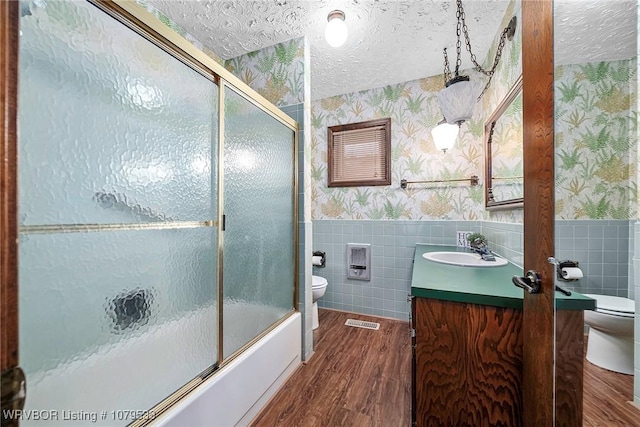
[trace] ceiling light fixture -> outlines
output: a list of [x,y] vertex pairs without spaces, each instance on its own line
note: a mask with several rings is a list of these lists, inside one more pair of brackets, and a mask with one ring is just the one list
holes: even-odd
[[331,12],[327,16],[328,23],[325,29],[325,38],[328,44],[333,47],[340,47],[345,43],[348,35],[348,29],[345,20],[345,13],[340,10],[335,10]]
[[[476,102],[478,102],[489,86],[500,59],[504,45],[506,40],[512,40],[516,27],[516,16],[512,18],[506,28],[502,31],[491,70],[485,70],[477,61],[475,56],[472,52],[469,34],[465,19],[465,14],[462,4],[462,0],[457,0],[456,62],[454,75],[452,78],[446,47],[444,51],[444,72],[445,88],[438,93],[439,104],[447,123],[460,125],[464,122],[471,119]],[[465,38],[466,50],[468,51],[475,70],[480,72],[489,78],[482,92],[480,82],[471,82],[469,76],[458,75],[461,62],[461,33]]]
[[457,138],[459,130],[459,125],[455,124],[451,124],[447,123],[446,119],[441,120],[437,126],[432,129],[431,132],[436,148],[446,153],[447,150],[452,148]]

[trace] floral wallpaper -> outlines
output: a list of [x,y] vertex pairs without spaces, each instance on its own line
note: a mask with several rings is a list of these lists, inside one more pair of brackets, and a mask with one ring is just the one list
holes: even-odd
[[298,38],[225,61],[225,67],[244,82],[274,104],[278,106],[286,106],[304,102],[305,60],[304,38]]
[[636,110],[637,82],[636,58],[629,60],[557,66],[555,72],[556,217],[563,219],[628,219],[637,217],[637,140],[636,136],[637,124]]
[[[481,220],[485,218],[483,177],[484,173],[483,130],[485,121],[519,76],[521,67],[520,54],[521,39],[519,30],[514,40],[506,44],[502,60],[489,89],[476,108],[473,119],[462,125],[456,145],[445,153],[435,148],[430,131],[443,118],[437,100],[437,93],[445,86],[441,75],[370,90],[341,95],[312,102],[311,109],[311,137],[312,219],[420,219]],[[392,121],[392,186],[327,188],[327,151],[326,130],[328,126],[365,121],[389,116]],[[443,180],[469,178],[472,174],[481,177],[481,185],[472,186],[468,183],[412,184],[406,189],[400,189],[400,180]],[[505,16],[504,26],[514,13],[520,13],[513,1]],[[489,53],[487,61],[493,60],[493,50]],[[472,72],[472,78],[479,77]]]
[[[483,196],[481,186],[472,187],[468,185],[433,185],[429,186],[411,185],[405,190],[400,189],[400,179],[423,180],[465,178],[481,173],[482,148],[479,142],[482,131],[482,123],[472,121],[469,126],[463,126],[456,146],[445,154],[435,148],[429,131],[443,118],[436,97],[443,84],[441,75],[430,78],[364,91],[337,96],[312,102],[311,111],[311,137],[312,219],[319,219],[479,219],[481,215],[480,202]],[[385,117],[391,117],[392,151],[392,186],[327,188],[327,127],[340,124],[360,122]]]
[[[521,34],[518,28],[514,40],[507,42],[501,60],[490,87],[476,107],[474,118],[462,126],[456,145],[445,154],[435,150],[430,131],[442,117],[437,102],[437,93],[443,86],[442,75],[355,93],[346,94],[313,102],[311,106],[311,152],[305,149],[305,157],[311,156],[311,183],[305,182],[306,194],[312,193],[312,219],[452,219],[469,220],[484,219],[522,223],[522,210],[488,212],[484,210],[483,127],[485,121],[521,74]],[[557,66],[555,72],[556,215],[560,219],[630,219],[638,216],[637,167],[637,77],[636,58],[627,60]],[[363,121],[382,117],[392,117],[392,185],[388,187],[363,187],[327,188],[326,126]],[[278,106],[304,103],[305,97],[305,44],[304,37],[225,61],[160,12],[142,0],[136,0],[160,20]],[[480,185],[472,187],[467,184],[414,184],[404,190],[400,188],[400,180],[431,180],[467,178],[472,175],[480,176]],[[514,14],[520,19],[519,2],[511,1],[500,28],[504,28]],[[493,47],[484,62],[485,66],[492,61],[500,32],[497,32]],[[519,170],[517,163],[507,160],[507,164]],[[470,71],[471,78],[480,78],[476,72]],[[463,65],[469,61],[463,56]]]

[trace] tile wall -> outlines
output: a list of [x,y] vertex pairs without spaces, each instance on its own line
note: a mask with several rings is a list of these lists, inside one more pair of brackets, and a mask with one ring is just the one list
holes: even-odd
[[524,244],[523,225],[520,223],[513,223],[489,221],[481,221],[481,231],[488,239],[490,249],[518,266],[522,266],[524,262],[523,256],[524,250]]
[[594,293],[633,298],[634,293],[633,284],[633,238],[632,227],[633,223],[628,220],[556,220],[556,258],[560,260],[568,259],[578,261],[585,277],[575,282],[558,281],[558,285],[584,293]]
[[[416,243],[426,243],[452,245],[456,245],[456,231],[480,232],[480,223],[476,221],[412,221],[408,220],[380,221],[346,220],[313,220],[313,250],[326,251],[327,259],[325,268],[313,267],[313,274],[320,275],[328,280],[328,288],[323,298],[319,300],[319,306],[329,308],[353,312],[408,320],[410,307],[407,301],[409,295],[415,246]],[[346,275],[346,243],[371,243],[372,257],[372,273],[370,281],[347,280]]]

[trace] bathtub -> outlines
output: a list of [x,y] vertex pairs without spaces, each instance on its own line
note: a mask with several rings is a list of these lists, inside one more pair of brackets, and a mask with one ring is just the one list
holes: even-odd
[[258,413],[279,388],[301,363],[301,314],[297,312],[223,368],[187,397],[167,411],[153,426],[182,427],[217,427],[246,426]]
[[[216,311],[210,307],[185,314],[183,317],[150,328],[139,335],[100,348],[86,355],[81,355],[52,369],[27,374],[27,400],[21,422],[23,426],[74,426],[96,425],[109,426],[126,425],[133,421],[133,411],[149,409],[158,403],[157,396],[167,397],[196,375],[193,365],[175,363],[185,351],[199,353],[198,360],[203,367],[216,356],[210,351],[215,347]],[[201,384],[195,390],[153,421],[155,426],[194,426],[223,427],[248,424],[301,362],[301,313],[294,313],[261,339]],[[276,309],[269,313],[270,307],[232,304],[225,313],[225,322],[236,317],[256,316],[263,321],[267,319],[274,321],[282,315]],[[240,346],[232,341],[256,335],[252,328],[245,332],[235,327],[235,333],[225,338],[225,345]],[[195,340],[184,331],[194,330],[194,325],[214,332],[203,339]],[[128,393],[125,407],[122,394]],[[154,399],[148,395],[147,390],[153,390]],[[152,382],[162,374],[162,381]]]

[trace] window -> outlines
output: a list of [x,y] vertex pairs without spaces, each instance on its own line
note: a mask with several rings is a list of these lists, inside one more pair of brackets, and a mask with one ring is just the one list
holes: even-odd
[[391,133],[391,118],[328,127],[328,187],[372,186],[391,185],[390,147]]

